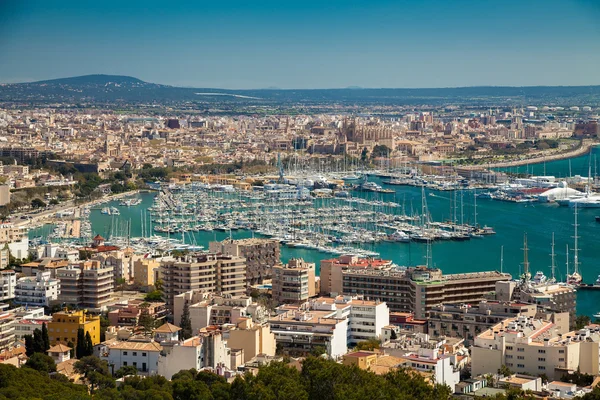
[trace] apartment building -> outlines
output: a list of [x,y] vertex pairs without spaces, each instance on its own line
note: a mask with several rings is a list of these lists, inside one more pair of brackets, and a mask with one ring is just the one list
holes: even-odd
[[268,325],[255,324],[251,318],[241,318],[233,328],[229,330],[228,347],[231,349],[239,349],[243,350],[243,362],[248,362],[259,354],[263,354],[269,356],[274,356],[276,351],[276,343],[275,336],[271,331]]
[[301,259],[290,259],[287,265],[281,264],[273,266],[272,291],[273,299],[279,303],[301,303],[316,295],[315,276],[315,264],[306,262]]
[[94,255],[91,259],[99,261],[102,268],[112,267],[115,287],[116,285],[117,279],[123,278],[128,282],[132,276],[134,260],[133,252],[130,250],[116,250],[112,251],[101,252]]
[[269,318],[269,312],[265,307],[253,302],[251,297],[245,296],[224,296],[213,293],[208,293],[197,291],[190,291],[174,297],[173,317],[176,325],[180,325],[184,304],[188,303],[189,309],[189,313],[193,331],[195,332],[210,325],[220,326],[226,324],[237,324],[240,319],[250,316],[254,322],[263,323]]
[[390,323],[390,314],[389,309],[386,303],[378,301],[371,301],[349,296],[338,296],[334,298],[328,297],[321,297],[314,299],[309,302],[309,306],[311,310],[326,311],[332,312],[331,316],[338,318],[346,318],[349,320],[347,340],[349,346],[354,346],[359,342],[375,338],[379,339],[382,335],[382,329]]
[[348,328],[348,319],[332,316],[332,311],[310,311],[305,307],[284,306],[278,310],[279,314],[268,321],[271,331],[275,336],[276,344],[285,353],[292,355],[309,353],[317,347],[325,348],[328,357],[339,358],[347,352]]
[[113,293],[114,282],[113,267],[109,265],[102,266],[98,260],[89,260],[64,268],[58,269],[55,274],[60,281],[60,293],[58,299],[62,302],[68,304],[74,304],[95,311],[104,311],[109,302]]
[[349,269],[391,269],[394,265],[391,260],[387,260],[363,258],[353,255],[344,255],[337,258],[321,260],[320,265],[320,293],[327,296],[335,296],[343,293],[343,278],[342,271]]
[[78,311],[65,311],[54,313],[51,320],[48,324],[48,332],[51,346],[59,343],[66,344],[70,342],[77,345],[77,332],[80,327],[84,330],[84,337],[88,332],[91,337],[93,346],[100,342],[100,317],[88,315],[83,310]]
[[163,281],[165,301],[169,310],[173,313],[174,300],[175,296],[193,290],[210,293],[219,293],[223,295],[240,296],[245,293],[245,273],[246,267],[244,258],[212,254],[203,254],[199,255],[191,255],[175,260],[162,260],[159,271],[160,276]]
[[429,334],[435,337],[441,336],[465,338],[465,344],[471,344],[477,335],[506,319],[522,315],[529,317],[535,317],[537,312],[537,306],[533,304],[510,302],[482,301],[477,304],[472,305],[464,304],[446,304],[434,306],[428,313],[427,319]]
[[111,305],[111,309],[108,313],[108,319],[111,326],[127,326],[134,327],[138,325],[139,319],[142,315],[150,315],[157,322],[164,320],[167,314],[165,303],[159,302],[145,302],[144,300],[136,299],[129,299],[124,302]]
[[131,366],[136,368],[141,375],[156,375],[158,371],[159,358],[163,347],[158,343],[146,338],[137,338],[126,341],[118,341],[108,345],[108,349],[107,353],[102,354],[102,358],[106,360],[109,365],[114,365],[115,372],[122,367]]
[[551,322],[524,316],[519,316],[504,321],[483,332],[475,338],[474,344],[471,348],[472,364],[472,374],[477,375],[497,372],[501,365],[505,365],[517,373],[533,375],[545,374],[551,381],[559,378],[564,374],[578,371],[596,376],[600,371],[599,365],[600,341],[600,325],[590,325],[581,330],[568,332],[561,330],[559,326]]
[[0,273],[0,301],[5,301],[13,299],[15,297],[16,283],[16,274],[14,270],[2,270]]
[[530,280],[522,280],[520,281],[498,282],[496,285],[496,299],[501,300],[510,299],[521,302],[536,304],[539,309],[543,309],[550,312],[559,313],[565,312],[570,314],[570,322],[573,327],[575,323],[577,290],[576,288],[565,283],[545,281],[537,282]]
[[60,288],[60,281],[51,277],[51,271],[38,271],[35,277],[26,277],[20,278],[17,282],[15,292],[15,302],[18,304],[25,304],[29,306],[36,306],[40,307],[49,306],[51,302],[58,299]]
[[11,312],[4,311],[0,313],[0,351],[5,350],[13,344],[15,340],[15,331],[14,327],[15,315]]
[[246,239],[233,240],[229,239],[221,242],[209,242],[209,252],[214,253],[244,258],[246,261],[246,286],[248,287],[257,284],[263,283],[264,280],[272,278],[272,267],[280,263],[280,245],[278,241],[270,239],[264,239],[250,238]]
[[27,258],[29,245],[28,234],[28,229],[23,226],[16,226],[12,224],[0,224],[0,247],[4,247],[7,245],[13,257],[20,259]]
[[160,262],[156,259],[150,258],[141,258],[134,261],[133,266],[133,275],[135,283],[139,284],[143,287],[148,287],[154,285],[156,276],[158,275],[158,271],[160,266]]
[[496,282],[510,279],[510,275],[495,271],[442,275],[441,269],[422,267],[417,267],[404,270],[396,269],[347,269],[342,271],[343,281],[343,294],[348,295],[361,295],[368,299],[378,299],[387,303],[392,311],[407,312],[412,312],[416,318],[424,318],[427,312],[437,305],[442,304],[452,304],[477,303],[489,293],[494,291]]

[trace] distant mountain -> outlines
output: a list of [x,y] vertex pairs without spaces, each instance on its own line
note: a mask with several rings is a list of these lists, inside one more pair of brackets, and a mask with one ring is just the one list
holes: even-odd
[[199,104],[230,103],[259,103],[275,105],[324,104],[331,103],[353,105],[381,104],[386,105],[444,105],[448,104],[461,105],[476,105],[484,107],[508,105],[512,106],[527,105],[600,105],[600,86],[562,86],[496,87],[492,86],[448,88],[404,89],[384,88],[377,89],[361,88],[354,86],[342,89],[276,89],[232,90],[208,88],[177,87],[146,82],[133,77],[110,75],[88,75],[26,83],[8,84],[0,84],[0,102],[30,103],[107,104],[111,105],[124,103],[163,104],[173,104],[187,102]]
[[39,84],[62,85],[107,85],[114,84],[125,85],[129,84],[133,85],[146,84],[146,82],[136,78],[128,76],[113,75],[97,74],[92,75],[88,75],[73,77],[55,79],[32,82],[29,84]]

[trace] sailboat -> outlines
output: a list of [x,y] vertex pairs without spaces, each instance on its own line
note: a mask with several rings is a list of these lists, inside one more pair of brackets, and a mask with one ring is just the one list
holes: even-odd
[[574,265],[574,269],[573,273],[567,276],[567,283],[577,287],[581,285],[582,281],[582,277],[579,271],[578,250],[578,221],[577,217],[578,213],[577,203],[574,208],[574,257],[573,261]]

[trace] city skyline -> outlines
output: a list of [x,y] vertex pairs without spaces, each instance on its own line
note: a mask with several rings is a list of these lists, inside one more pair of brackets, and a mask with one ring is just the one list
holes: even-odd
[[178,86],[235,89],[285,88],[294,89],[362,87],[367,88],[430,88],[482,86],[593,85],[600,84],[595,67],[600,61],[600,29],[595,22],[600,14],[600,6],[591,1],[533,1],[526,4],[511,1],[483,6],[473,1],[445,2],[429,0],[424,2],[330,2],[325,6],[312,1],[287,3],[263,2],[249,5],[241,2],[179,4],[163,10],[156,2],[81,4],[74,2],[11,2],[0,5],[0,50],[7,61],[0,66],[0,82],[10,83],[34,81],[92,74],[109,74],[133,76],[143,81]]

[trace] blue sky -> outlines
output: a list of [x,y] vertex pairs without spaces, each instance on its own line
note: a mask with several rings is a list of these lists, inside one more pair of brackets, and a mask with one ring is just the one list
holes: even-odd
[[20,82],[98,73],[128,75],[152,82],[183,86],[231,88],[334,88],[351,86],[372,87],[446,87],[488,85],[577,85],[600,84],[600,0],[458,0],[388,1],[326,0],[237,1],[233,0],[203,1],[66,0],[56,1],[0,0],[0,82]]

